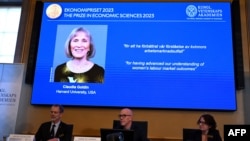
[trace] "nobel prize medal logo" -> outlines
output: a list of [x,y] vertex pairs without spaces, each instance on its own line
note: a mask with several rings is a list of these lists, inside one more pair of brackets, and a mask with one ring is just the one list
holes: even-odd
[[62,7],[58,4],[52,4],[48,6],[46,10],[46,15],[51,19],[55,19],[59,17],[60,17],[60,16],[62,13]]

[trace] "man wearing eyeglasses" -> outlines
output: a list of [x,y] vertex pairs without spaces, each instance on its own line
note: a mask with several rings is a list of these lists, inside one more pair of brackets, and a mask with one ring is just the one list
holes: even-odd
[[139,126],[137,124],[133,124],[133,112],[132,110],[128,108],[125,108],[121,110],[119,115],[118,115],[120,122],[120,124],[113,128],[115,129],[119,129],[134,130],[134,141],[150,141],[147,138],[147,134],[146,136],[143,132],[144,129],[143,129]]

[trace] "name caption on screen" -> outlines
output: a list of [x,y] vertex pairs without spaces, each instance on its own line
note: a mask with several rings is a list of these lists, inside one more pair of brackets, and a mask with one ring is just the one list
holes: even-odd
[[56,90],[56,93],[61,94],[77,94],[90,95],[94,95],[98,93],[94,90],[89,90],[89,86],[83,85],[63,85],[63,90]]
[[66,89],[89,89],[89,86],[83,85],[84,86],[80,85],[63,85],[63,88]]

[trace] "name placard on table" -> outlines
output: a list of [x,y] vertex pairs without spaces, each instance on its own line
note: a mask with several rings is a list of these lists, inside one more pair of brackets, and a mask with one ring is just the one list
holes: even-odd
[[34,135],[20,134],[10,134],[8,138],[7,137],[7,141],[34,141]]
[[74,137],[74,141],[101,141],[101,138],[99,137]]

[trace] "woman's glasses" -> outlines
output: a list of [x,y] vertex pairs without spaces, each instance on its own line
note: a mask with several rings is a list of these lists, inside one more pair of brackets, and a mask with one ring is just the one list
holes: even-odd
[[204,121],[200,121],[197,123],[202,124],[206,124],[206,122]]

